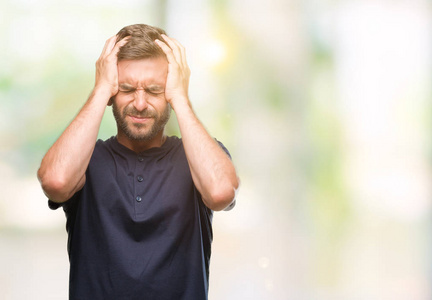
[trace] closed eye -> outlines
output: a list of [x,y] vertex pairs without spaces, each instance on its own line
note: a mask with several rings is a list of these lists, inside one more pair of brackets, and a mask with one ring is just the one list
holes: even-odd
[[160,89],[145,89],[145,92],[151,95],[160,95],[164,93],[164,90]]
[[132,93],[136,91],[136,89],[119,89],[120,92],[128,94]]
[[[151,86],[149,87],[144,89],[144,92],[150,95],[155,96],[161,95],[164,94],[164,89],[161,87],[155,86]],[[138,88],[125,84],[120,84],[119,87],[119,92],[120,92],[124,94],[131,94],[137,91],[139,89]]]
[[132,93],[136,91],[136,87],[135,89],[133,86],[131,86],[124,84],[120,84],[119,89],[120,92],[125,93]]

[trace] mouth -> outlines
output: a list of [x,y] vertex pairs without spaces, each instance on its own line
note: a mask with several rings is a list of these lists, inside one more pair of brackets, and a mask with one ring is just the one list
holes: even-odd
[[151,117],[145,117],[129,115],[127,116],[133,121],[131,122],[138,123],[145,123],[152,119]]

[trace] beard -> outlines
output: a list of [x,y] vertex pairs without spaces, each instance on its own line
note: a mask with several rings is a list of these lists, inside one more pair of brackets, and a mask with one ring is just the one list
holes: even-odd
[[[115,119],[117,123],[118,130],[121,130],[130,140],[141,141],[149,141],[156,137],[164,128],[170,117],[171,111],[171,107],[169,103],[163,112],[159,114],[155,111],[150,110],[146,109],[140,112],[131,104],[124,108],[122,113],[116,104],[116,101],[113,101],[113,114]],[[153,118],[153,124],[141,123],[127,123],[127,115],[145,118]]]

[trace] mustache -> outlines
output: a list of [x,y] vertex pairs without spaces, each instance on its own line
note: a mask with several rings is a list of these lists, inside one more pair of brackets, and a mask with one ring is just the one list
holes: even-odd
[[131,106],[129,106],[125,108],[123,112],[123,116],[130,115],[137,117],[146,118],[155,118],[157,117],[157,113],[153,111],[147,110],[149,109],[145,109],[142,111],[138,111],[135,107]]

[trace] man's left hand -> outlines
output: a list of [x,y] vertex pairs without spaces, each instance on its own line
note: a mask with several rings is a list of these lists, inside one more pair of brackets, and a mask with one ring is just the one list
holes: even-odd
[[165,95],[166,101],[172,105],[175,110],[176,104],[180,104],[181,101],[184,104],[188,104],[188,90],[190,74],[190,70],[187,63],[185,49],[178,41],[163,34],[164,41],[156,40],[155,41],[165,53],[168,61],[168,73],[165,91]]

